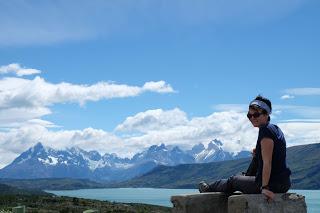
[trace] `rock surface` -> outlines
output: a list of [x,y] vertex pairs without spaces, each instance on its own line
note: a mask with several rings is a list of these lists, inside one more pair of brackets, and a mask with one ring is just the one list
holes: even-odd
[[211,193],[193,194],[172,196],[171,201],[173,204],[173,213],[207,213],[211,212],[220,213],[269,213],[269,212],[276,213],[306,213],[307,209],[304,196],[293,193],[277,194],[274,200],[270,202],[267,201],[264,195],[258,194],[243,194],[233,195],[227,198],[226,194],[217,192]]
[[286,193],[284,194],[276,194],[275,199],[272,201],[268,202],[264,196],[260,194],[259,195],[251,194],[233,195],[228,198],[228,213],[257,213],[255,212],[264,213],[270,213],[268,212],[277,213],[306,213],[307,209],[304,196],[299,195],[294,193]]
[[171,197],[171,201],[173,204],[173,213],[207,213],[211,212],[220,213],[226,213],[227,211],[228,198],[227,197],[224,193],[215,192],[213,193],[209,193],[181,195],[173,196]]

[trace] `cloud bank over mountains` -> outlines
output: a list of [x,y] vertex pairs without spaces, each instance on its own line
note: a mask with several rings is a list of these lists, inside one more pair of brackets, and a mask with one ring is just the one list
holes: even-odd
[[[246,118],[246,106],[241,104],[221,105],[215,107],[216,111],[206,116],[190,116],[180,108],[166,109],[151,109],[131,115],[115,126],[113,132],[89,127],[78,130],[66,130],[58,128],[60,124],[48,120],[44,117],[53,113],[52,108],[55,104],[64,103],[75,103],[83,105],[91,101],[103,101],[115,98],[135,97],[147,92],[158,93],[176,93],[172,86],[163,80],[146,82],[141,86],[136,86],[106,82],[100,82],[90,85],[82,85],[63,82],[59,83],[51,83],[38,76],[29,76],[40,74],[41,70],[25,68],[16,63],[0,67],[0,119],[0,152],[1,158],[0,167],[7,165],[23,151],[41,141],[44,145],[59,149],[76,146],[88,151],[97,150],[103,153],[110,153],[114,152],[122,156],[130,156],[152,145],[165,144],[188,149],[197,144],[202,143],[206,145],[213,139],[217,139],[223,141],[223,149],[229,152],[238,152],[242,150],[250,150],[255,146],[257,132]],[[284,131],[289,146],[300,144],[315,143],[320,142],[320,122],[315,120],[311,123],[301,120],[293,120],[289,122],[279,122],[278,124]],[[301,114],[304,109],[315,112],[318,117],[318,108],[314,108],[287,106],[274,106],[279,109],[279,113],[283,113],[287,110],[299,110]],[[12,74],[18,77],[7,77]],[[275,118],[278,113],[274,113]]]

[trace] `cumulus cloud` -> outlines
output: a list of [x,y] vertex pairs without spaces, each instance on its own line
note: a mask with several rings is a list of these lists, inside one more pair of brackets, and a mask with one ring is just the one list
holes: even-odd
[[[146,92],[165,93],[172,93],[176,91],[165,81],[149,81],[140,86],[136,86],[106,82],[100,82],[90,85],[73,84],[64,82],[55,84],[51,83],[36,75],[33,79],[27,79],[20,77],[10,77],[0,78],[0,150],[1,158],[0,167],[9,163],[22,152],[39,142],[51,147],[61,149],[68,147],[77,146],[86,150],[96,150],[102,153],[116,153],[122,156],[130,157],[135,153],[154,144],[164,143],[168,145],[178,145],[185,149],[189,149],[194,145],[200,143],[208,144],[212,139],[220,139],[224,144],[224,149],[231,152],[237,152],[241,150],[251,150],[255,144],[258,130],[252,127],[246,116],[247,105],[233,104],[216,105],[215,109],[220,110],[207,116],[190,118],[183,110],[176,108],[168,110],[156,109],[144,111],[128,117],[114,128],[114,133],[99,129],[87,128],[80,130],[58,130],[51,127],[59,127],[52,122],[44,120],[43,117],[52,113],[50,106],[59,103],[78,103],[82,105],[89,101],[96,101],[117,98],[134,97]],[[320,126],[318,121],[295,120],[288,122],[282,121],[278,123],[287,135],[288,146],[293,145],[319,142],[320,134],[318,130]],[[280,111],[277,115],[283,112],[292,112],[297,115],[301,114],[305,118],[320,118],[320,107],[315,107],[283,105],[279,106],[275,105],[273,109]],[[0,70],[2,74],[14,73],[18,76],[37,74],[41,71],[24,68],[17,64],[2,66]]]
[[[19,126],[26,122],[30,122],[29,120],[37,121],[47,127],[51,126],[54,127],[54,124],[41,120],[41,117],[52,113],[50,107],[55,104],[62,103],[76,103],[83,105],[89,101],[97,101],[118,98],[134,97],[146,92],[163,93],[170,93],[175,92],[173,88],[164,81],[154,81],[146,82],[142,87],[106,82],[100,82],[90,85],[73,84],[64,82],[55,84],[48,82],[39,76],[37,76],[32,79],[28,79],[15,77],[10,77],[0,78],[0,128],[7,128]],[[0,70],[3,73],[13,72],[20,76],[30,74],[35,74],[41,72],[34,69],[26,69],[17,64],[11,64],[6,66],[2,66]]]
[[16,63],[13,63],[8,65],[2,66],[0,68],[0,74],[4,74],[13,73],[20,77],[22,76],[29,75],[40,74],[41,72],[41,71],[36,69],[24,68],[20,66],[20,65]]
[[13,128],[18,127],[25,123],[40,123],[47,127],[51,126],[55,126],[50,122],[48,121],[44,121],[40,119],[43,116],[51,114],[51,110],[49,108],[43,107],[13,107],[11,108],[7,108],[1,109],[0,107],[0,128]]
[[10,107],[19,105],[28,106],[47,106],[58,103],[78,103],[83,105],[88,101],[97,101],[105,99],[132,97],[137,96],[146,91],[165,93],[173,92],[172,87],[163,81],[155,82],[148,82],[144,85],[153,85],[153,87],[146,87],[131,86],[123,84],[118,84],[105,82],[101,82],[91,85],[81,85],[66,83],[65,82],[56,84],[47,82],[41,77],[38,76],[31,80],[19,78],[5,78],[0,80],[0,105],[3,107]]
[[130,132],[149,132],[149,131],[165,129],[172,128],[177,126],[184,125],[188,122],[186,113],[177,108],[165,111],[161,109],[149,110],[142,112],[136,114],[136,115],[126,118],[124,122],[116,127],[115,131]]
[[164,81],[160,81],[156,82],[152,81],[150,82],[146,82],[143,86],[143,90],[148,91],[150,91],[162,93],[170,93],[174,92],[173,88],[165,82]]
[[301,121],[303,122],[300,122],[279,123],[280,129],[281,127],[286,137],[287,144],[291,145],[289,146],[304,144],[316,143],[320,143],[320,131],[319,133],[320,126],[320,122],[311,122],[313,123]]
[[[229,151],[239,151],[245,149],[249,150],[254,146],[256,133],[245,118],[244,114],[233,112],[224,112],[214,113],[206,117],[196,117],[188,120],[185,112],[177,108],[176,109],[168,110],[159,109],[142,112],[127,118],[123,123],[118,125],[115,132],[111,133],[103,130],[88,128],[81,130],[62,130],[56,131],[50,130],[41,124],[42,121],[37,120],[24,125],[20,127],[12,128],[5,132],[0,132],[0,152],[6,152],[11,153],[11,159],[8,155],[6,160],[1,160],[2,164],[8,164],[23,151],[40,141],[44,144],[51,147],[61,149],[73,146],[77,146],[86,150],[97,150],[102,153],[111,153],[115,152],[121,156],[131,157],[134,153],[138,152],[152,145],[157,144],[164,143],[168,145],[178,145],[183,148],[188,149],[198,143],[208,144],[212,139],[217,138],[223,141],[225,145],[225,149]],[[141,134],[129,134],[133,131],[139,132]]]
[[[236,152],[243,150],[251,150],[254,146],[257,138],[257,129],[252,127],[244,112],[228,111],[215,112],[210,115],[203,117],[195,117],[188,119],[185,112],[177,108],[165,111],[160,109],[141,112],[133,116],[129,117],[121,124],[117,126],[116,131],[126,132],[141,132],[137,135],[134,134],[124,139],[129,144],[136,144],[142,147],[162,143],[181,146],[187,149],[198,143],[202,143],[206,144],[216,138],[224,142],[224,147],[227,151]],[[320,132],[317,130],[319,126],[318,120],[312,120],[312,122],[305,120],[296,120],[294,121],[281,121],[278,123],[287,135],[287,139],[288,146],[311,143],[319,143]],[[300,125],[301,130],[297,131]]]
[[245,149],[251,149],[254,144],[254,129],[249,127],[251,125],[247,120],[245,114],[233,111],[221,112],[216,112],[206,117],[195,117],[191,119],[188,119],[186,113],[177,108],[175,109],[165,111],[161,109],[145,111],[129,117],[121,124],[117,126],[116,131],[127,132],[140,132],[141,134],[137,135],[133,135],[125,139],[128,143],[139,144],[142,146],[164,143],[170,145],[178,145],[185,148],[189,148],[198,143],[202,143],[207,144],[213,139],[217,138],[225,142],[225,148],[229,151],[236,152]]
[[38,142],[42,142],[46,146],[52,147],[56,149],[64,149],[68,147],[76,146],[86,150],[94,150],[98,151],[102,154],[116,152],[121,156],[130,154],[132,150],[123,143],[125,142],[113,134],[99,129],[88,128],[81,130],[65,130],[55,131],[49,130],[41,124],[39,126],[39,120],[33,123],[31,122],[18,128],[12,128],[8,131],[4,131],[0,132],[0,153],[6,153],[5,158],[1,158],[0,165],[4,166],[11,162],[24,151],[33,146]]
[[[251,125],[244,112],[229,111],[219,112],[215,112],[207,116],[188,118],[186,113],[180,109],[177,108],[169,110],[157,109],[138,113],[127,118],[120,124],[116,127],[114,132],[108,132],[104,130],[91,128],[87,128],[80,130],[62,130],[54,131],[49,129],[43,125],[41,120],[34,120],[25,125],[10,129],[0,132],[0,153],[4,154],[1,163],[3,166],[9,163],[23,151],[41,141],[44,145],[59,149],[63,149],[67,147],[77,146],[86,150],[96,150],[102,153],[116,153],[122,156],[130,157],[135,153],[139,152],[152,145],[157,144],[164,143],[168,145],[178,145],[185,149],[189,149],[194,145],[200,143],[207,144],[214,139],[219,139],[224,143],[223,148],[228,151],[233,152],[237,152],[243,150],[251,150],[255,145],[257,138],[258,130]],[[316,120],[309,122],[303,120],[297,120],[288,122],[282,121],[278,123],[285,134],[287,141],[287,146],[314,143],[320,143],[320,123]],[[132,134],[132,132],[138,133],[140,134]],[[45,125],[53,125],[49,123]]]
[[113,134],[105,131],[88,128],[81,130],[63,131],[65,130],[55,131],[51,129],[59,127],[58,125],[43,119],[44,116],[52,114],[51,107],[56,104],[61,103],[76,103],[83,105],[89,101],[97,101],[118,98],[134,97],[146,92],[163,93],[170,93],[175,92],[173,88],[164,81],[153,81],[147,82],[142,86],[135,86],[106,82],[100,82],[90,85],[73,84],[64,82],[55,84],[47,81],[39,76],[29,79],[24,78],[22,76],[38,74],[42,72],[40,70],[25,68],[17,64],[11,64],[0,67],[0,74],[14,74],[19,77],[0,77],[0,153],[2,157],[0,164],[5,165],[9,163],[19,154],[35,144],[39,141],[49,146],[56,148],[64,148],[68,146],[78,146],[87,150],[93,149],[97,149],[102,152],[116,152],[119,154],[127,154],[137,150],[133,145],[125,146],[125,141]]

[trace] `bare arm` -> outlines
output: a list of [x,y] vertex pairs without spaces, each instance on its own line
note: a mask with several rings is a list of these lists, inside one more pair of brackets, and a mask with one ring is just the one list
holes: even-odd
[[273,149],[274,145],[274,141],[272,139],[268,138],[263,138],[261,142],[261,150],[263,163],[262,178],[262,186],[267,186],[269,182],[271,171]]

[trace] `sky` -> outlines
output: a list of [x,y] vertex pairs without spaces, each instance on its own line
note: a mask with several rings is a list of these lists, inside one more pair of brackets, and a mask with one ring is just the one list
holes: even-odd
[[40,142],[47,146],[59,149],[76,146],[86,150],[96,150],[102,153],[116,153],[120,156],[130,157],[152,145],[164,144],[188,149],[199,143],[207,144],[214,139],[222,140],[224,150],[232,152],[251,149],[255,146],[258,130],[252,127],[246,116],[249,102],[259,94],[268,97],[273,103],[272,123],[279,125],[285,134],[288,146],[320,142],[320,2],[316,0],[196,0],[134,0],[130,1],[74,0],[68,1],[0,0],[0,168],[9,164],[22,152]]

